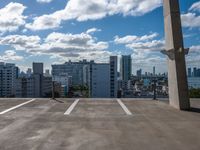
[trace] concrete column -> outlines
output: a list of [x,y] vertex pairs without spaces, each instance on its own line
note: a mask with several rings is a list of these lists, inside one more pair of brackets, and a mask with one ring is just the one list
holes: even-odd
[[170,105],[171,105],[176,108],[182,110],[186,110],[190,109],[190,103],[189,98],[188,87],[186,71],[185,54],[189,51],[184,49],[183,38],[181,22],[180,16],[179,1],[177,0],[163,0],[164,2],[164,13],[165,31],[166,49],[164,53],[168,56],[168,77],[169,91],[169,95]]

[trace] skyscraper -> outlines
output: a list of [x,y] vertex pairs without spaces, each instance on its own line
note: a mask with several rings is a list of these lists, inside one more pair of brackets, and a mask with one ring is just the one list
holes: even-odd
[[188,68],[188,77],[191,77],[192,76],[192,72],[191,68]]
[[35,92],[34,90],[35,97],[42,97],[42,84],[43,70],[43,63],[39,63],[33,62],[33,70],[34,84],[34,88]]
[[33,62],[33,74],[38,74],[43,75],[43,63],[39,63]]
[[195,66],[193,69],[193,76],[196,77],[197,77],[197,68]]
[[157,75],[156,74],[156,69],[154,65],[153,70],[153,76]]
[[142,69],[138,69],[140,70],[137,70],[136,75],[139,77],[143,76],[142,75]]
[[18,76],[19,71],[18,67],[15,66],[15,64],[6,63],[0,62],[0,97],[11,97],[15,96],[15,86],[16,88],[15,83],[16,79]]
[[120,65],[121,79],[125,81],[127,81],[131,79],[132,69],[132,62],[131,55],[123,55],[121,59]]
[[89,83],[84,83],[87,81],[88,77],[88,69],[90,69],[90,65],[95,63],[93,62],[95,61],[91,61],[89,62],[85,60],[77,62],[72,62],[70,61],[66,62],[63,64],[56,64],[52,65],[52,76],[59,76],[59,75],[64,73],[67,74],[72,77],[72,83],[73,87],[75,85],[85,85],[85,84],[89,85]]
[[90,97],[95,98],[110,98],[110,65],[108,63],[104,64],[98,64],[96,63],[91,65],[90,76],[91,80],[90,89]]
[[111,56],[110,59],[110,97],[112,98],[116,98],[117,96],[117,87],[118,89],[117,82],[117,65],[118,63],[117,58],[118,60],[117,56]]
[[50,76],[44,76],[43,73],[43,63],[33,63],[33,74],[29,75],[31,76],[26,76],[18,78],[16,82],[17,87],[19,87],[16,90],[16,97],[33,97],[37,98],[44,97],[49,97],[47,96],[51,93],[52,85],[52,77]]
[[32,70],[33,69],[29,68],[28,69],[26,72],[27,76],[31,76],[32,72]]

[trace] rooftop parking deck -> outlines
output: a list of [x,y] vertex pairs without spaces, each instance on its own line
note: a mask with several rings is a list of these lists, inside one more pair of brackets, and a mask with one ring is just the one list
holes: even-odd
[[0,149],[3,150],[135,150],[189,150],[200,150],[200,100],[191,100],[192,111],[179,111],[169,106],[166,101],[141,100],[125,99],[79,99],[59,99],[59,101],[55,101],[48,99],[0,99]]

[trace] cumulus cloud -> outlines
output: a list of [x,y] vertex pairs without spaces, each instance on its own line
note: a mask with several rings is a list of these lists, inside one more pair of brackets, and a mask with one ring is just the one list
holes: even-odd
[[54,0],[37,0],[37,2],[42,3],[49,3],[53,1]]
[[5,32],[9,32],[16,31],[21,26],[25,25],[26,22],[25,21],[26,17],[23,14],[23,13],[26,8],[23,4],[11,2],[12,3],[10,3],[3,8],[0,9],[0,32],[4,33]]
[[180,17],[182,17],[182,23],[184,27],[195,28],[193,27],[198,27],[199,29],[200,25],[200,16],[199,16],[195,13],[186,13],[188,14],[184,14]]
[[182,23],[183,27],[195,28],[199,28],[200,26],[200,16],[196,13],[199,12],[200,12],[200,2],[197,2],[193,4],[190,8],[188,13],[184,14],[181,15]]
[[22,56],[18,56],[14,50],[6,50],[2,56],[0,56],[0,61],[18,61],[23,59],[23,57]]
[[200,54],[200,45],[194,45],[190,47],[190,52],[195,52]]
[[95,32],[100,32],[101,30],[102,29],[92,28],[90,30],[89,28],[86,32],[87,34],[91,34]]
[[153,66],[158,66],[156,67],[163,71],[167,68],[164,68],[163,70],[163,66],[166,65],[166,57],[160,54],[160,50],[164,49],[164,40],[157,40],[156,38],[158,37],[158,33],[150,33],[152,34],[147,34],[142,36],[132,35],[128,35],[123,37],[115,36],[114,39],[114,43],[124,45],[124,46],[132,51],[133,64],[135,68],[139,69],[140,67],[145,69],[149,71],[149,67],[150,68]]
[[113,15],[120,14],[124,16],[130,15],[133,16],[139,16],[147,13],[161,6],[162,2],[162,0],[98,0],[100,1],[94,0],[69,0],[66,5],[66,7],[62,10],[57,11],[51,14],[47,14],[37,17],[35,17],[32,23],[29,23],[25,26],[29,29],[34,30],[40,30],[51,29],[59,27],[62,21],[73,19],[80,21],[95,20],[104,18],[104,17]]
[[190,47],[190,51],[186,58],[187,63],[189,66],[192,65],[199,66],[200,54],[200,45],[193,45]]
[[190,9],[188,10],[193,11],[199,11],[200,13],[200,1],[195,3],[190,7]]
[[128,35],[124,37],[121,37],[121,38],[117,36],[115,36],[114,42],[117,44],[123,44],[128,48],[132,49],[133,51],[137,51],[137,52],[146,50],[153,51],[159,51],[163,49],[164,47],[164,41],[162,40],[155,40],[155,39],[158,35],[158,33],[152,33],[152,34],[140,36],[132,35]]
[[15,48],[15,50],[30,50],[28,49],[39,47],[40,40],[41,40],[39,36],[34,36],[18,35],[9,35],[5,37],[0,37],[0,45],[7,45],[13,47],[11,48]]
[[128,35],[124,37],[120,38],[118,37],[120,36],[116,36],[114,42],[118,44],[129,44],[133,42],[137,42],[150,40],[153,39],[158,36],[158,33],[153,33],[153,34],[141,36],[140,38],[140,36],[132,35]]
[[71,59],[69,58],[76,60],[85,58],[86,59],[94,59],[98,61],[106,60],[111,54],[108,50],[107,50],[109,46],[107,42],[101,41],[97,41],[97,39],[91,35],[86,32],[85,32],[78,34],[68,34],[53,32],[48,35],[45,39],[40,39],[40,37],[36,36],[15,35],[11,35],[4,37],[0,37],[0,45],[7,45],[15,49],[16,50],[23,50],[34,55],[43,55],[43,54],[47,55],[54,56],[61,59]]

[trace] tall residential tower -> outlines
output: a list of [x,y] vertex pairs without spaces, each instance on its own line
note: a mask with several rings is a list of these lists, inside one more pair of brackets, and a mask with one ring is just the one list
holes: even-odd
[[125,81],[126,81],[130,80],[132,72],[132,62],[131,55],[122,55],[120,67],[121,79]]
[[117,69],[118,63],[117,59],[118,60],[117,56],[111,56],[110,59],[110,97],[112,98],[116,98],[117,96],[118,85],[117,84]]

